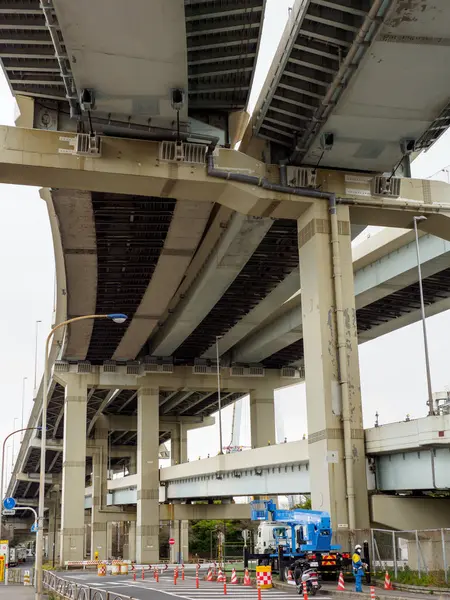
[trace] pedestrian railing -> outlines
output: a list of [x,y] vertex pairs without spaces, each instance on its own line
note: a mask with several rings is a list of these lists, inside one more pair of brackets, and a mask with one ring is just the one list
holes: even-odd
[[43,583],[46,590],[52,592],[58,599],[73,600],[133,600],[133,598],[127,595],[119,594],[118,593],[91,587],[89,585],[81,584],[62,578],[49,571],[44,571]]

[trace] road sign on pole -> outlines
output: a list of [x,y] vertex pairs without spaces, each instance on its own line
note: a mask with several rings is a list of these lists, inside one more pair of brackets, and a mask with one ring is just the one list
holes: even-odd
[[10,497],[3,499],[3,507],[8,510],[11,510],[15,508],[16,506],[16,501],[14,498]]
[[33,533],[36,533],[38,529],[38,525],[36,521],[32,526],[30,531]]
[[175,540],[174,538],[170,538],[169,541],[169,543],[171,546],[175,544]]

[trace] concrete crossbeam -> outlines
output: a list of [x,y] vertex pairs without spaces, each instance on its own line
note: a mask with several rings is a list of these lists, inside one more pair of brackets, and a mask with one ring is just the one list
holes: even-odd
[[[208,176],[205,166],[180,163],[174,172],[173,165],[159,160],[160,143],[106,137],[102,138],[102,158],[81,158],[73,153],[74,134],[62,134],[56,131],[23,129],[3,125],[0,129],[0,180],[4,183],[50,187],[55,188],[168,197],[169,193],[167,186],[170,181],[170,196],[186,200],[211,202],[212,197],[219,203],[243,214],[274,218],[299,218],[307,207],[324,202],[309,197],[271,191],[262,187]],[[427,181],[425,185],[419,180],[402,180],[399,200],[390,202],[383,198],[352,196],[346,187],[344,172],[318,170],[318,184],[324,189],[332,190],[341,198],[347,197],[356,203],[351,208],[351,222],[359,224],[410,228],[413,214],[424,212],[434,213],[420,228],[426,231],[449,240],[448,217],[437,212],[439,202],[448,213],[445,203],[450,201],[449,186],[443,182]],[[277,167],[267,166],[252,158],[233,150],[220,149],[216,160],[218,168],[250,173],[259,178],[272,176]],[[420,205],[426,198],[427,206],[421,209]]]
[[[159,422],[160,424],[160,430],[168,430],[180,424],[182,424],[189,429],[193,429],[201,427],[211,426],[215,423],[215,419],[212,417],[174,417],[160,416]],[[133,416],[107,415],[109,431],[137,431],[138,423],[137,417]]]
[[[197,391],[215,391],[217,387],[216,374],[202,375],[194,374],[192,367],[177,366],[173,368],[173,373],[163,374],[156,373],[139,375],[131,375],[126,373],[126,367],[118,367],[115,373],[95,372],[84,374],[89,388],[96,386],[100,389],[110,389],[114,388],[133,389],[148,385],[155,386],[164,391],[171,391],[179,389],[189,389]],[[225,392],[238,392],[247,393],[252,389],[264,391],[269,388],[274,389],[281,388],[286,383],[281,376],[279,370],[266,370],[264,376],[258,377],[232,375],[229,368],[221,368],[221,389]],[[77,372],[77,365],[70,365],[68,372],[54,372],[54,379],[65,385],[68,378]]]
[[[39,483],[39,475],[38,473],[34,474],[24,473],[17,473],[15,477],[16,477],[17,481],[37,483]],[[45,479],[46,483],[50,484],[54,482],[57,478],[55,477],[51,474],[46,474]]]
[[223,504],[219,505],[181,504],[161,504],[159,510],[159,516],[160,520],[170,521],[179,520],[177,521],[205,519],[212,520],[218,519],[225,520],[250,519],[250,505],[246,504]]

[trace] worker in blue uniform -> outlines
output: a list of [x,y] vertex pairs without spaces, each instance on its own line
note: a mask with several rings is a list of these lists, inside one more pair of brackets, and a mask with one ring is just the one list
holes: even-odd
[[364,567],[361,558],[362,547],[360,545],[356,545],[353,553],[352,560],[353,573],[355,577],[355,592],[362,592],[362,579],[364,575]]

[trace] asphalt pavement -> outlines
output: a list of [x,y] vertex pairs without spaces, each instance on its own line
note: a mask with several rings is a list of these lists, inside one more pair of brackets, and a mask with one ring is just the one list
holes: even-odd
[[[95,573],[85,573],[79,574],[61,574],[61,576],[81,584],[90,586],[96,590],[102,590],[110,593],[110,597],[114,598],[113,594],[122,594],[137,600],[168,600],[168,597],[177,597],[186,600],[220,600],[228,598],[232,600],[257,600],[257,592],[256,588],[227,584],[227,596],[224,595],[224,585],[219,583],[200,580],[199,589],[196,588],[195,577],[188,575],[183,582],[180,577],[175,586],[173,582],[173,573],[161,575],[158,584],[149,572],[146,572],[146,580],[138,579],[134,583],[132,575],[124,576],[114,576],[98,577]],[[262,600],[300,600],[295,590],[289,591],[271,589],[262,591]],[[331,600],[330,596],[319,593],[315,598],[319,600]],[[101,596],[106,599],[106,592]]]

